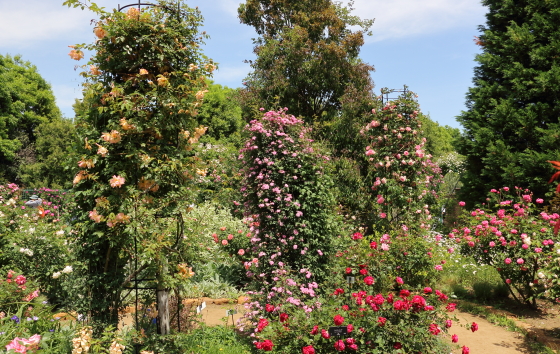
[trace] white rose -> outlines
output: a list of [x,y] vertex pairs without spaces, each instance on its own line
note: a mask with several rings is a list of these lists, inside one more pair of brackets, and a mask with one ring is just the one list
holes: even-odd
[[60,277],[61,276],[61,272],[55,272],[55,274],[54,272],[52,276],[54,280],[55,279],[56,279]]
[[62,274],[63,273],[67,274],[72,272],[73,270],[72,266],[67,266],[62,270]]

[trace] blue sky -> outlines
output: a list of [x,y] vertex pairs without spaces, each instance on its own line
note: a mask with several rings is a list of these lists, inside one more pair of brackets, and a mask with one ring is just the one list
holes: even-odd
[[[472,82],[474,59],[479,50],[472,40],[478,33],[477,27],[485,22],[485,8],[476,0],[356,0],[353,13],[363,18],[374,18],[373,35],[367,38],[361,52],[361,58],[374,66],[376,71],[372,74],[377,94],[382,87],[399,89],[405,84],[418,95],[422,111],[441,124],[460,128],[455,118],[465,107],[465,95]],[[68,57],[68,45],[91,42],[95,40],[90,22],[94,17],[92,13],[62,6],[62,0],[0,0],[0,54],[20,55],[37,67],[39,72],[52,86],[58,105],[66,117],[73,117],[72,105],[75,98],[80,98],[82,79],[74,68],[77,62]],[[252,39],[256,36],[251,27],[239,23],[236,10],[241,0],[187,0],[190,7],[199,6],[205,19],[204,29],[211,37],[203,48],[206,55],[220,64],[214,78],[215,82],[231,87],[239,87],[251,68],[242,61],[253,58]],[[95,3],[108,9],[135,2],[134,0],[99,0]]]

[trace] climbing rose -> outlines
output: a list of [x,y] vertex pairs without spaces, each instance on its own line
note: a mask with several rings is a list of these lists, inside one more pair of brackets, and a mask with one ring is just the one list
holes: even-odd
[[452,338],[452,342],[455,343],[459,342],[458,341],[458,335],[454,334],[453,334],[451,338]]
[[468,354],[470,353],[470,349],[468,347],[464,346],[462,348],[462,354]]
[[124,177],[115,175],[109,180],[111,187],[116,188],[114,187],[118,187],[120,188],[125,182],[125,181]]

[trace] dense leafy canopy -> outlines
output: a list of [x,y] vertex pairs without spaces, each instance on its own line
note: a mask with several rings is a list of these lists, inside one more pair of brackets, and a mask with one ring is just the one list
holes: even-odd
[[55,103],[55,99],[50,86],[37,71],[36,67],[25,61],[19,56],[12,57],[8,55],[4,56],[0,55],[0,180],[19,181],[19,164],[27,162],[26,155],[33,155],[33,144],[36,139],[36,129],[40,124],[61,119],[61,114]]
[[490,188],[521,186],[530,188],[540,198],[549,190],[545,176],[549,167],[545,160],[557,160],[560,131],[559,117],[560,113],[560,36],[557,25],[560,20],[560,7],[558,1],[523,0],[519,1],[486,0],[482,3],[489,8],[486,25],[479,27],[482,33],[477,40],[483,51],[475,60],[480,64],[475,68],[474,85],[467,94],[467,110],[457,117],[464,127],[464,134],[460,140],[459,152],[467,156],[467,170],[463,192],[473,202],[481,202]]
[[261,37],[256,40],[254,51],[258,58],[250,63],[254,71],[250,73],[245,83],[246,87],[242,93],[243,103],[250,108],[269,107],[276,105],[289,108],[293,115],[306,117],[306,121],[332,119],[341,107],[341,99],[348,93],[370,96],[372,85],[369,73],[374,67],[361,62],[358,57],[360,47],[364,44],[362,31],[353,32],[349,26],[358,25],[367,30],[373,21],[363,21],[349,14],[350,9],[341,7],[328,0],[307,0],[303,1],[283,0],[276,1],[250,0],[238,7],[239,17],[242,23],[253,26]]

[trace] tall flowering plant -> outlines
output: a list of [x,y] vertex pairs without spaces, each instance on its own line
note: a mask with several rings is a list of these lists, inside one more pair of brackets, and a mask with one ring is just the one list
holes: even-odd
[[[550,214],[543,211],[538,213],[537,207],[545,201],[541,199],[533,200],[533,194],[528,190],[516,187],[512,189],[504,187],[497,190],[492,188],[487,209],[480,208],[464,213],[462,226],[450,233],[449,237],[461,245],[461,251],[465,254],[472,256],[480,262],[495,267],[514,298],[519,301],[536,306],[535,300],[540,293],[549,296],[556,294],[554,290],[558,285],[558,278],[555,270],[560,248],[553,230],[560,216],[556,213]],[[460,201],[461,207],[466,204]]]
[[374,231],[404,228],[429,229],[432,217],[428,206],[437,195],[435,191],[437,184],[442,177],[439,168],[431,160],[431,156],[425,150],[426,139],[423,134],[418,104],[411,92],[407,92],[394,101],[390,101],[384,106],[379,109],[373,109],[371,113],[371,121],[360,130],[360,137],[366,141],[367,145],[362,153],[367,167],[366,178],[371,190],[370,223]]
[[[85,259],[88,285],[82,305],[99,321],[116,324],[121,300],[121,290],[145,268],[148,278],[156,278],[160,320],[161,332],[165,334],[169,328],[164,319],[168,289],[176,285],[175,280],[189,278],[179,250],[183,241],[182,218],[195,197],[192,192],[200,178],[208,172],[199,166],[195,152],[198,141],[207,128],[197,125],[196,116],[206,93],[206,80],[217,67],[202,54],[199,48],[205,35],[197,31],[203,19],[199,11],[176,1],[159,0],[153,7],[139,9],[133,6],[124,11],[105,12],[93,3],[68,0],[65,4],[76,7],[88,7],[100,17],[93,31],[97,39],[92,45],[73,45],[69,55],[74,60],[83,59],[85,49],[95,52],[85,67],[84,99],[78,110],[77,131],[81,141],[76,148],[80,157],[79,170],[73,181],[80,212],[75,221],[78,231],[79,257]],[[188,184],[192,189],[183,188]]]
[[239,157],[244,163],[244,179],[242,189],[246,217],[250,218],[250,246],[243,250],[248,275],[257,281],[257,288],[272,279],[272,271],[284,267],[289,267],[297,273],[296,277],[303,280],[311,277],[318,282],[326,276],[326,267],[328,258],[332,251],[334,233],[333,198],[329,190],[332,183],[330,179],[324,172],[324,163],[329,158],[321,154],[308,136],[309,130],[303,126],[303,121],[287,113],[287,108],[266,112],[261,119],[251,121],[246,128],[250,136],[246,141]]

